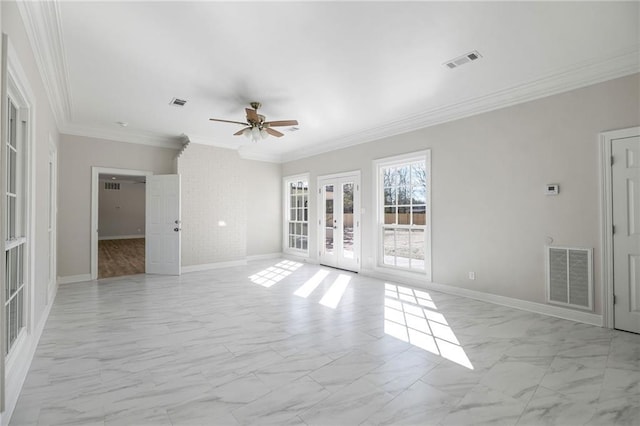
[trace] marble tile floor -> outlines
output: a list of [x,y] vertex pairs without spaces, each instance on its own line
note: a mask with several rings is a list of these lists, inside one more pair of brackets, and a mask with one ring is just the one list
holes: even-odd
[[434,425],[494,424],[501,425],[640,425],[640,335],[615,331],[384,281],[319,266],[275,259],[253,262],[246,266],[191,273],[176,277],[138,275],[61,286],[11,420],[11,425],[226,425],[243,424],[374,425],[393,424]]

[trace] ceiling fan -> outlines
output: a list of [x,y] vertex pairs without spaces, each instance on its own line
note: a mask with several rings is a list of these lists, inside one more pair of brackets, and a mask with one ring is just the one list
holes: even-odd
[[247,127],[244,128],[233,134],[236,135],[244,135],[256,142],[261,139],[265,139],[270,135],[277,137],[281,137],[285,135],[272,127],[282,127],[298,125],[298,120],[265,121],[265,115],[258,114],[257,110],[261,107],[261,102],[251,102],[250,105],[252,109],[245,108],[246,114],[246,122],[235,121],[211,118],[211,121],[239,124]]

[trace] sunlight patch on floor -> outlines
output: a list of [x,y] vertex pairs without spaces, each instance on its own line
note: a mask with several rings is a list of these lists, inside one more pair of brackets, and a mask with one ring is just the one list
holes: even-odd
[[470,369],[474,369],[464,350],[443,315],[437,311],[437,307],[427,292],[397,285],[385,283],[384,331],[388,335],[440,356]]
[[316,274],[304,283],[294,294],[301,297],[306,298],[312,293],[329,274],[329,271],[325,270],[319,270]]
[[267,268],[249,277],[252,282],[268,288],[280,281],[302,266],[302,263],[295,262],[286,260],[287,261],[282,261],[275,265]]
[[335,309],[341,300],[343,295],[346,290],[351,279],[351,277],[344,274],[340,274],[336,279],[320,301],[319,303],[330,308]]

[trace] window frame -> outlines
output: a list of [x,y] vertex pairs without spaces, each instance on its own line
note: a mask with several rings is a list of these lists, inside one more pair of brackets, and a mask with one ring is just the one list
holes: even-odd
[[[301,257],[309,257],[310,249],[310,240],[309,236],[310,232],[311,196],[310,174],[308,173],[294,175],[283,177],[283,228],[282,230],[283,238],[282,242],[283,246],[283,253]],[[290,221],[291,199],[290,184],[296,182],[306,182],[307,186],[307,205],[303,207],[303,213],[306,208],[306,222],[303,214],[303,220]],[[289,245],[290,237],[289,226],[292,222],[296,224],[301,224],[302,229],[306,224],[306,235],[294,233],[293,236],[306,237],[307,241],[306,249],[291,247]]]
[[7,173],[3,171],[4,175],[2,182],[3,210],[0,238],[5,248],[2,260],[4,273],[6,267],[5,262],[7,253],[13,248],[22,246],[23,263],[21,272],[23,277],[22,304],[22,326],[11,348],[6,348],[7,331],[5,303],[7,302],[3,294],[0,314],[3,319],[2,342],[2,353],[5,359],[6,375],[12,376],[24,361],[27,337],[34,331],[34,303],[35,249],[35,216],[34,212],[35,200],[34,184],[35,180],[35,97],[28,83],[28,79],[12,46],[4,35],[2,48],[6,48],[6,91],[2,91],[2,118],[3,122],[1,142],[2,148],[1,162],[5,167],[7,159],[8,129],[3,128],[8,124],[9,100],[18,108],[18,125],[22,147],[21,158],[18,162],[21,182],[17,184],[17,191],[21,192],[19,206],[17,210],[19,224],[15,223],[21,235],[11,238],[7,234],[6,214],[8,209],[6,201],[8,186]]
[[[375,194],[373,198],[373,208],[376,218],[374,222],[375,252],[376,260],[373,268],[381,272],[388,273],[409,278],[424,277],[428,281],[432,281],[432,256],[431,195],[432,188],[431,161],[431,149],[419,151],[374,160],[373,175]],[[385,224],[385,204],[383,174],[383,170],[389,167],[400,166],[424,160],[426,174],[425,219],[425,225],[403,224]],[[415,230],[415,229],[424,229],[424,270],[393,265],[384,264],[384,228]]]

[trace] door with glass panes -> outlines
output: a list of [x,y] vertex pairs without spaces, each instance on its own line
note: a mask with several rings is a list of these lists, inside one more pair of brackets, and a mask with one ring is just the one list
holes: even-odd
[[360,259],[360,179],[359,173],[346,174],[319,178],[319,203],[320,211],[318,223],[319,227],[319,260],[321,264],[333,267],[355,271],[359,271]]

